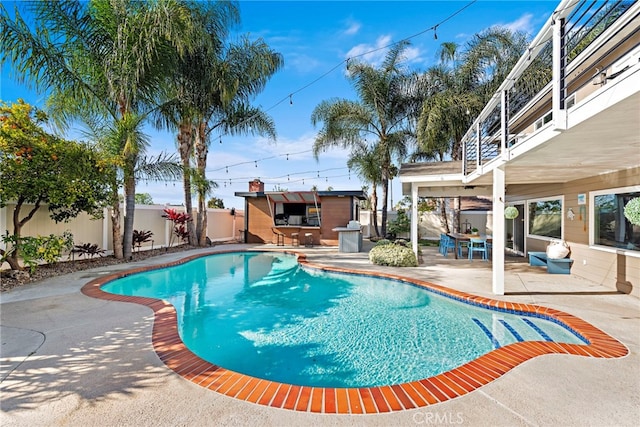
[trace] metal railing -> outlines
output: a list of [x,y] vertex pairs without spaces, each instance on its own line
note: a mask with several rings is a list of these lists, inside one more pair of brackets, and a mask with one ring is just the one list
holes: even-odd
[[[470,175],[477,171],[480,166],[486,164],[526,139],[538,127],[535,123],[553,111],[552,104],[556,101],[562,110],[566,109],[567,87],[569,73],[577,69],[596,51],[596,47],[605,43],[611,35],[607,30],[636,5],[637,1],[615,0],[611,1],[563,0],[529,46],[527,50],[473,123],[462,139],[463,175]],[[560,34],[554,43],[554,28]]]

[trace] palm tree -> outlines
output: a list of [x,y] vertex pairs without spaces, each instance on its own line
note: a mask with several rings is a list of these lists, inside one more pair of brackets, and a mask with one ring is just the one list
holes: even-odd
[[366,144],[361,144],[353,148],[347,163],[348,167],[354,170],[359,177],[365,181],[371,184],[372,192],[370,198],[370,206],[371,216],[376,236],[380,236],[377,218],[377,207],[378,203],[377,188],[380,184],[382,180],[381,168],[379,161],[380,157],[376,150],[369,150]]
[[348,77],[354,88],[359,100],[335,99],[322,101],[313,111],[311,119],[314,126],[323,121],[323,126],[316,137],[313,150],[315,156],[331,147],[350,148],[367,141],[367,137],[374,139],[369,143],[369,150],[377,152],[379,156],[383,197],[382,214],[382,234],[386,236],[386,228],[389,181],[392,177],[394,160],[403,159],[407,154],[409,143],[413,141],[413,133],[411,129],[411,119],[415,112],[417,93],[416,76],[405,71],[402,66],[403,52],[409,44],[407,41],[395,44],[388,52],[380,68],[361,62],[349,62],[348,67]]
[[461,141],[472,122],[515,64],[527,47],[526,34],[519,32],[515,33],[501,27],[493,27],[474,36],[467,45],[464,52],[460,53],[458,44],[452,43],[443,43],[439,51],[440,64],[426,71],[426,78],[431,81],[435,91],[425,98],[419,119],[417,132],[419,152],[417,157],[442,159],[448,156],[453,160],[461,160]]
[[273,50],[261,39],[251,41],[243,37],[239,42],[230,45],[225,48],[222,56],[212,63],[210,68],[203,64],[199,80],[201,87],[200,97],[197,104],[198,118],[194,145],[196,164],[198,203],[198,211],[196,229],[199,244],[204,246],[206,242],[205,230],[207,226],[206,199],[214,184],[206,179],[206,169],[211,133],[215,131],[227,135],[264,135],[275,141],[276,137],[275,124],[270,116],[258,107],[251,106],[250,102],[264,87],[268,81],[283,65],[283,57]]
[[[478,114],[526,49],[527,43],[524,33],[514,33],[504,28],[494,27],[474,36],[466,46],[464,52],[460,52],[460,47],[454,43],[443,43],[439,51],[440,63],[426,71],[424,78],[431,83],[432,93],[424,101],[417,125],[417,151],[410,157],[414,160],[443,160],[447,158],[459,161],[462,157],[462,138],[473,122],[474,117]],[[446,201],[440,200],[441,214],[445,228],[449,229],[446,213]],[[453,229],[458,229],[460,201],[456,198]]]
[[179,55],[185,51],[192,29],[186,10],[187,5],[175,0],[158,0],[154,2],[141,2],[133,0],[92,0],[85,2],[74,0],[57,1],[49,0],[29,2],[36,24],[33,32],[16,9],[13,20],[2,6],[0,10],[0,28],[3,34],[0,46],[19,73],[19,78],[41,91],[47,91],[61,122],[68,123],[74,119],[106,120],[119,129],[120,140],[115,141],[125,194],[125,210],[124,235],[120,235],[120,209],[118,201],[114,201],[112,214],[115,257],[131,257],[136,179],[135,175],[136,165],[144,151],[145,145],[138,127],[161,102],[164,94],[164,85],[169,78]]
[[[185,208],[188,213],[192,214],[192,188],[204,188],[212,185],[198,176],[195,168],[192,164],[194,157],[194,148],[201,116],[203,101],[209,97],[206,81],[214,75],[213,71],[219,63],[223,48],[223,43],[227,36],[230,26],[239,22],[239,12],[236,2],[216,2],[214,3],[193,3],[190,11],[196,31],[191,34],[195,38],[187,42],[193,46],[179,58],[173,77],[170,81],[168,89],[171,93],[172,99],[161,107],[155,114],[155,125],[159,128],[177,131],[178,150],[183,170],[182,176]],[[188,243],[194,245],[199,241],[194,221],[189,221],[187,225]]]

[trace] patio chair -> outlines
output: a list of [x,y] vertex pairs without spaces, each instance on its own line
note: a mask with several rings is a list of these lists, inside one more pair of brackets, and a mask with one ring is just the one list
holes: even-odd
[[441,241],[440,246],[441,250],[440,251],[444,257],[447,257],[449,250],[453,250],[453,251],[457,250],[456,247],[455,240],[451,238],[445,234],[441,234]]
[[489,260],[487,255],[488,251],[487,247],[487,243],[485,239],[475,238],[471,238],[468,244],[468,259],[472,261],[474,252],[478,252],[482,253],[483,260]]
[[457,249],[458,253],[458,258],[462,258],[463,254],[462,256],[463,249],[466,249],[468,255],[468,247],[469,243],[465,241],[460,241],[459,240]]

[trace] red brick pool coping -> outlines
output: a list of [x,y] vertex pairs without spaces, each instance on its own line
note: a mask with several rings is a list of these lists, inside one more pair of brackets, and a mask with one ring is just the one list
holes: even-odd
[[496,349],[472,361],[442,374],[408,383],[376,387],[350,388],[327,388],[291,385],[256,378],[228,370],[201,359],[186,347],[178,334],[176,310],[167,302],[153,298],[117,295],[103,292],[100,287],[110,281],[136,273],[177,265],[203,256],[233,252],[242,252],[236,250],[207,253],[190,256],[174,262],[123,271],[95,279],[83,286],[82,291],[87,296],[112,301],[137,303],[151,308],[155,314],[152,336],[153,347],[162,362],[180,376],[203,387],[234,398],[267,406],[305,412],[343,414],[377,414],[429,406],[465,395],[493,381],[525,361],[544,354],[567,354],[600,358],[614,358],[628,355],[628,349],[620,342],[583,320],[562,311],[540,306],[494,300],[454,290],[424,281],[412,279],[394,274],[371,272],[319,265],[308,262],[304,254],[288,252],[297,255],[299,264],[320,270],[388,278],[425,288],[460,301],[489,308],[527,313],[561,322],[584,337],[590,344],[584,345],[537,341],[519,342]]

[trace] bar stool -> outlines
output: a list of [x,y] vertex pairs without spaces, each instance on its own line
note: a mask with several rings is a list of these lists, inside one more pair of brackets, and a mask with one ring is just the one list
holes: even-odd
[[313,247],[313,233],[305,233],[305,247]]
[[299,233],[297,232],[293,232],[295,233],[291,233],[291,245],[294,246],[299,246]]
[[284,246],[284,239],[285,235],[284,234],[274,227],[272,227],[272,231],[276,237],[277,246]]

